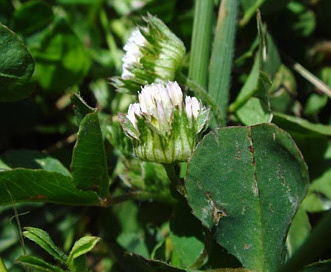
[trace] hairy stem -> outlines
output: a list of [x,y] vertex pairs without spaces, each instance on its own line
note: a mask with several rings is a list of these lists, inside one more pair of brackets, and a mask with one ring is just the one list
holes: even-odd
[[173,164],[163,164],[163,166],[164,166],[168,176],[171,182],[179,193],[184,196],[186,195],[186,191],[184,183],[178,176],[175,171],[174,166]]

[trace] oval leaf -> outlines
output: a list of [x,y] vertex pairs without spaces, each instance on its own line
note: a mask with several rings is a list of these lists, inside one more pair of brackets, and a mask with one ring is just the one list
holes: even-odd
[[107,161],[103,138],[97,111],[86,115],[82,121],[81,121],[76,143],[73,152],[71,165],[73,180],[79,190],[80,189],[86,191],[95,190],[100,197],[106,199],[109,193],[108,186],[109,188],[109,182]]
[[34,70],[34,62],[31,55],[25,46],[15,33],[0,23],[0,102],[5,102],[21,100],[29,96],[33,90],[33,83],[30,79]]
[[75,243],[69,255],[67,264],[70,266],[72,261],[77,258],[84,254],[85,254],[92,250],[99,241],[100,239],[99,237],[91,236],[87,236],[83,237],[77,241]]
[[232,127],[216,130],[208,134],[198,146],[189,164],[186,182],[188,203],[192,208],[194,215],[200,219],[204,225],[214,232],[214,239],[240,260],[244,267],[258,271],[277,271],[282,263],[286,235],[291,221],[307,191],[308,183],[307,168],[301,154],[290,136],[273,124],[263,124],[251,127]]

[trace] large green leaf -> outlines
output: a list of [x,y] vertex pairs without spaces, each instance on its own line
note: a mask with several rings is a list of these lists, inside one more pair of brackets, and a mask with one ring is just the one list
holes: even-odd
[[301,154],[290,136],[285,132],[272,124],[262,124],[257,126],[247,127],[230,127],[213,131],[206,136],[198,146],[189,164],[186,182],[188,203],[192,207],[193,213],[208,228],[214,232],[214,239],[240,260],[244,267],[258,271],[277,271],[283,263],[283,253],[286,235],[291,221],[307,191],[308,185],[308,179],[307,168]]
[[71,177],[54,172],[50,172],[39,169],[38,170],[17,168],[12,170],[2,171],[0,173],[0,205],[7,205],[19,202],[46,202],[73,205],[96,205],[100,204],[99,199],[96,193],[92,191],[86,192],[80,190],[75,187],[72,181]]
[[33,90],[34,83],[30,80],[34,69],[34,62],[31,55],[25,46],[15,33],[0,23],[0,102],[15,101],[23,99],[29,96]]

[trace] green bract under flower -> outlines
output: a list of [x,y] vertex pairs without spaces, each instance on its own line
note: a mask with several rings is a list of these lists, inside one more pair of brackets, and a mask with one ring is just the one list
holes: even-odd
[[176,72],[181,67],[186,50],[182,41],[173,33],[169,29],[163,22],[154,16],[149,15],[143,19],[147,22],[147,27],[139,27],[133,31],[128,41],[124,47],[126,53],[123,58],[123,71],[121,77],[116,77],[112,78],[113,83],[119,90],[123,90],[135,93],[140,90],[140,87],[148,84],[174,80]]
[[207,126],[209,118],[209,109],[207,109],[194,97],[187,96],[183,100],[183,94],[177,82],[169,82],[165,84],[163,83],[147,85],[142,89],[138,96],[139,103],[130,104],[127,115],[123,114],[119,115],[120,121],[123,128],[126,133],[133,141],[134,154],[140,159],[147,161],[163,163],[172,163],[178,161],[187,161],[191,155],[196,145],[200,133],[204,131]]

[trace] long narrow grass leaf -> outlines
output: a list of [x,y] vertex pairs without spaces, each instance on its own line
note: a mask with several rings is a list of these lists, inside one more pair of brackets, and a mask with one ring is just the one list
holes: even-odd
[[238,2],[237,0],[222,0],[219,10],[218,18],[210,63],[210,75],[209,79],[208,90],[220,108],[223,116],[224,116],[223,124],[224,126],[226,121],[225,119],[228,103],[231,75],[231,71],[233,59],[235,35],[236,31]]
[[203,87],[206,88],[207,84],[208,64],[209,63],[211,39],[212,24],[213,14],[213,0],[196,0],[195,4],[195,8],[193,30],[191,45],[190,65],[189,70],[189,77]]

